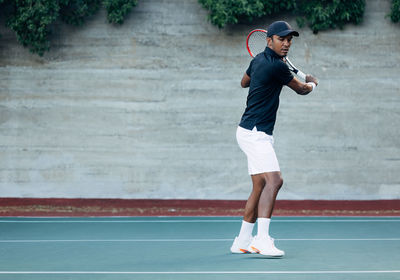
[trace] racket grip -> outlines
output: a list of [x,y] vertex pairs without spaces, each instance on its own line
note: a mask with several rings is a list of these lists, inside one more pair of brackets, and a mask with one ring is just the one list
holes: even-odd
[[305,81],[306,79],[306,74],[305,74],[301,71],[299,69],[297,73],[296,73],[299,77]]

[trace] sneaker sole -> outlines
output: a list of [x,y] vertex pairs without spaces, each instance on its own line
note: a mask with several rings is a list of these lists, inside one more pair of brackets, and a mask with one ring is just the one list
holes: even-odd
[[231,251],[231,253],[236,254],[250,254],[251,252],[247,250],[243,249],[238,249],[241,251]]
[[285,255],[274,255],[264,254],[258,249],[252,246],[251,245],[251,249],[255,252],[253,253],[259,254],[266,257],[271,258],[281,258]]

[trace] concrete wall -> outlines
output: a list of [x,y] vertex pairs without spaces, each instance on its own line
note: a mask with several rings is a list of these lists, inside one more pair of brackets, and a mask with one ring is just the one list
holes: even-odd
[[[114,26],[107,23],[105,13],[101,12],[79,28],[59,24],[54,27],[51,52],[40,58],[18,44],[12,31],[0,27],[0,197],[170,198],[247,199],[250,189],[246,158],[236,145],[235,134],[237,124],[244,109],[247,91],[240,88],[239,81],[250,60],[244,46],[245,37],[251,29],[265,26],[279,17],[259,20],[251,25],[244,24],[219,30],[206,21],[207,12],[194,0],[146,0],[139,3],[122,26]],[[390,8],[390,0],[368,0],[363,24],[359,26],[347,25],[344,30],[326,31],[314,36],[308,28],[300,29],[301,37],[295,38],[291,53],[292,61],[320,78],[320,85],[315,92],[305,97],[296,95],[288,89],[283,89],[275,136],[275,145],[285,182],[279,199],[400,199],[400,88],[399,84],[400,44],[400,26],[392,24],[385,17]],[[296,26],[294,16],[285,16],[286,20]]]

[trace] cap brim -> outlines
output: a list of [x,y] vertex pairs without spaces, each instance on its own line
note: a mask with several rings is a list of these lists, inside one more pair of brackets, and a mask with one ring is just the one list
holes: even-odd
[[291,35],[298,37],[299,35],[300,34],[296,31],[292,30],[287,30],[283,31],[275,35],[277,35],[282,37],[286,36]]

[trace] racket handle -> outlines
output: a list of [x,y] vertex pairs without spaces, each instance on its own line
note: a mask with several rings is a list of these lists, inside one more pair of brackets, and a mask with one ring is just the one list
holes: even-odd
[[305,74],[301,71],[299,69],[297,73],[296,73],[299,77],[305,81],[306,79],[306,74]]

